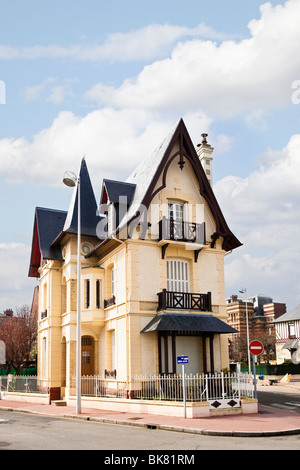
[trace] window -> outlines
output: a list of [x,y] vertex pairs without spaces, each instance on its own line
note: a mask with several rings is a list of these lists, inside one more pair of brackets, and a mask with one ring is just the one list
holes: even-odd
[[111,331],[111,368],[112,370],[116,369],[116,365],[115,348],[115,330]]
[[87,279],[85,281],[85,307],[87,310],[90,306],[90,281],[91,280]]
[[42,376],[43,378],[47,378],[47,341],[45,337],[42,340]]
[[111,293],[112,297],[116,295],[116,272],[115,267],[112,267],[111,272]]
[[96,308],[101,308],[101,282],[100,280],[96,280]]
[[290,322],[289,324],[288,322],[288,327],[289,337],[295,337],[295,326],[294,322]]
[[45,281],[43,288],[43,311],[47,310],[47,303],[48,305],[47,299],[47,295],[48,293],[47,288],[47,284]]
[[108,207],[107,220],[107,228],[108,232],[107,235],[110,239],[112,237],[115,232],[116,228],[116,211],[113,203],[110,203]]
[[167,260],[167,290],[175,292],[189,292],[189,266],[188,262],[180,260]]
[[168,218],[180,222],[184,221],[183,220],[183,211],[184,205],[180,203],[170,202],[168,204]]
[[83,243],[81,246],[81,250],[84,255],[87,255],[91,250],[91,248],[89,244],[87,243]]

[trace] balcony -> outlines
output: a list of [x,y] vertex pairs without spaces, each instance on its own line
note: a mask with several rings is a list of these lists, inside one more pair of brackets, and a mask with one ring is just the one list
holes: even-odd
[[45,317],[46,319],[48,315],[47,314],[47,309],[45,309],[45,310],[41,312],[41,320],[45,319]]
[[114,294],[111,298],[107,299],[104,300],[104,308],[107,308],[112,306],[115,305],[116,301]]
[[167,240],[189,242],[205,245],[205,224],[204,222],[200,224],[191,222],[182,221],[178,221],[171,218],[170,219],[163,217],[159,224],[159,240]]
[[158,295],[158,310],[175,309],[195,310],[200,311],[212,311],[211,300],[211,291],[206,294],[196,293],[186,293],[170,291],[164,290],[156,295]]

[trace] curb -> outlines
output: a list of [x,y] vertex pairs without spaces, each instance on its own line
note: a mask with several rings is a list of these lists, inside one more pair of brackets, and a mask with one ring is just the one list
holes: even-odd
[[[300,435],[300,428],[296,428],[283,430],[261,431],[238,431],[214,430],[194,428],[186,428],[181,426],[177,426],[161,424],[155,424],[143,423],[132,421],[96,417],[72,415],[68,414],[57,415],[49,413],[34,411],[26,409],[7,407],[1,407],[4,411],[20,412],[29,414],[33,414],[45,416],[49,416],[54,418],[71,419],[75,419],[108,424],[113,424],[146,428],[148,429],[169,431],[211,436],[238,437],[268,437],[277,436]],[[0,419],[0,425],[2,422],[6,423],[9,421]]]

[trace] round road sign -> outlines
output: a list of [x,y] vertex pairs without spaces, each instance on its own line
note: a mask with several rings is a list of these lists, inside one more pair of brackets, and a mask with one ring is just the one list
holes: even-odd
[[263,346],[261,342],[257,340],[254,340],[250,342],[249,347],[250,352],[254,355],[260,355],[263,351]]

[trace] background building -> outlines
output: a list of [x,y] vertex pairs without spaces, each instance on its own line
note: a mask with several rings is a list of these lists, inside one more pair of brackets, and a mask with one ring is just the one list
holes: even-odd
[[287,361],[291,361],[295,363],[300,363],[300,304],[296,308],[286,313],[275,320],[274,324],[276,332],[276,353],[277,363],[280,364]]
[[[274,321],[286,312],[286,304],[273,302],[271,297],[259,295],[247,297],[242,299],[236,295],[232,295],[226,300],[227,306],[228,324],[239,332],[229,335],[229,341],[230,357],[234,360],[240,360],[239,355],[247,346],[246,342],[247,338],[247,329],[246,306],[248,313],[249,340],[260,339],[264,343],[265,351],[268,356],[268,349],[274,349],[273,359],[275,359],[275,341],[276,335]],[[246,352],[243,351],[243,358]]]

